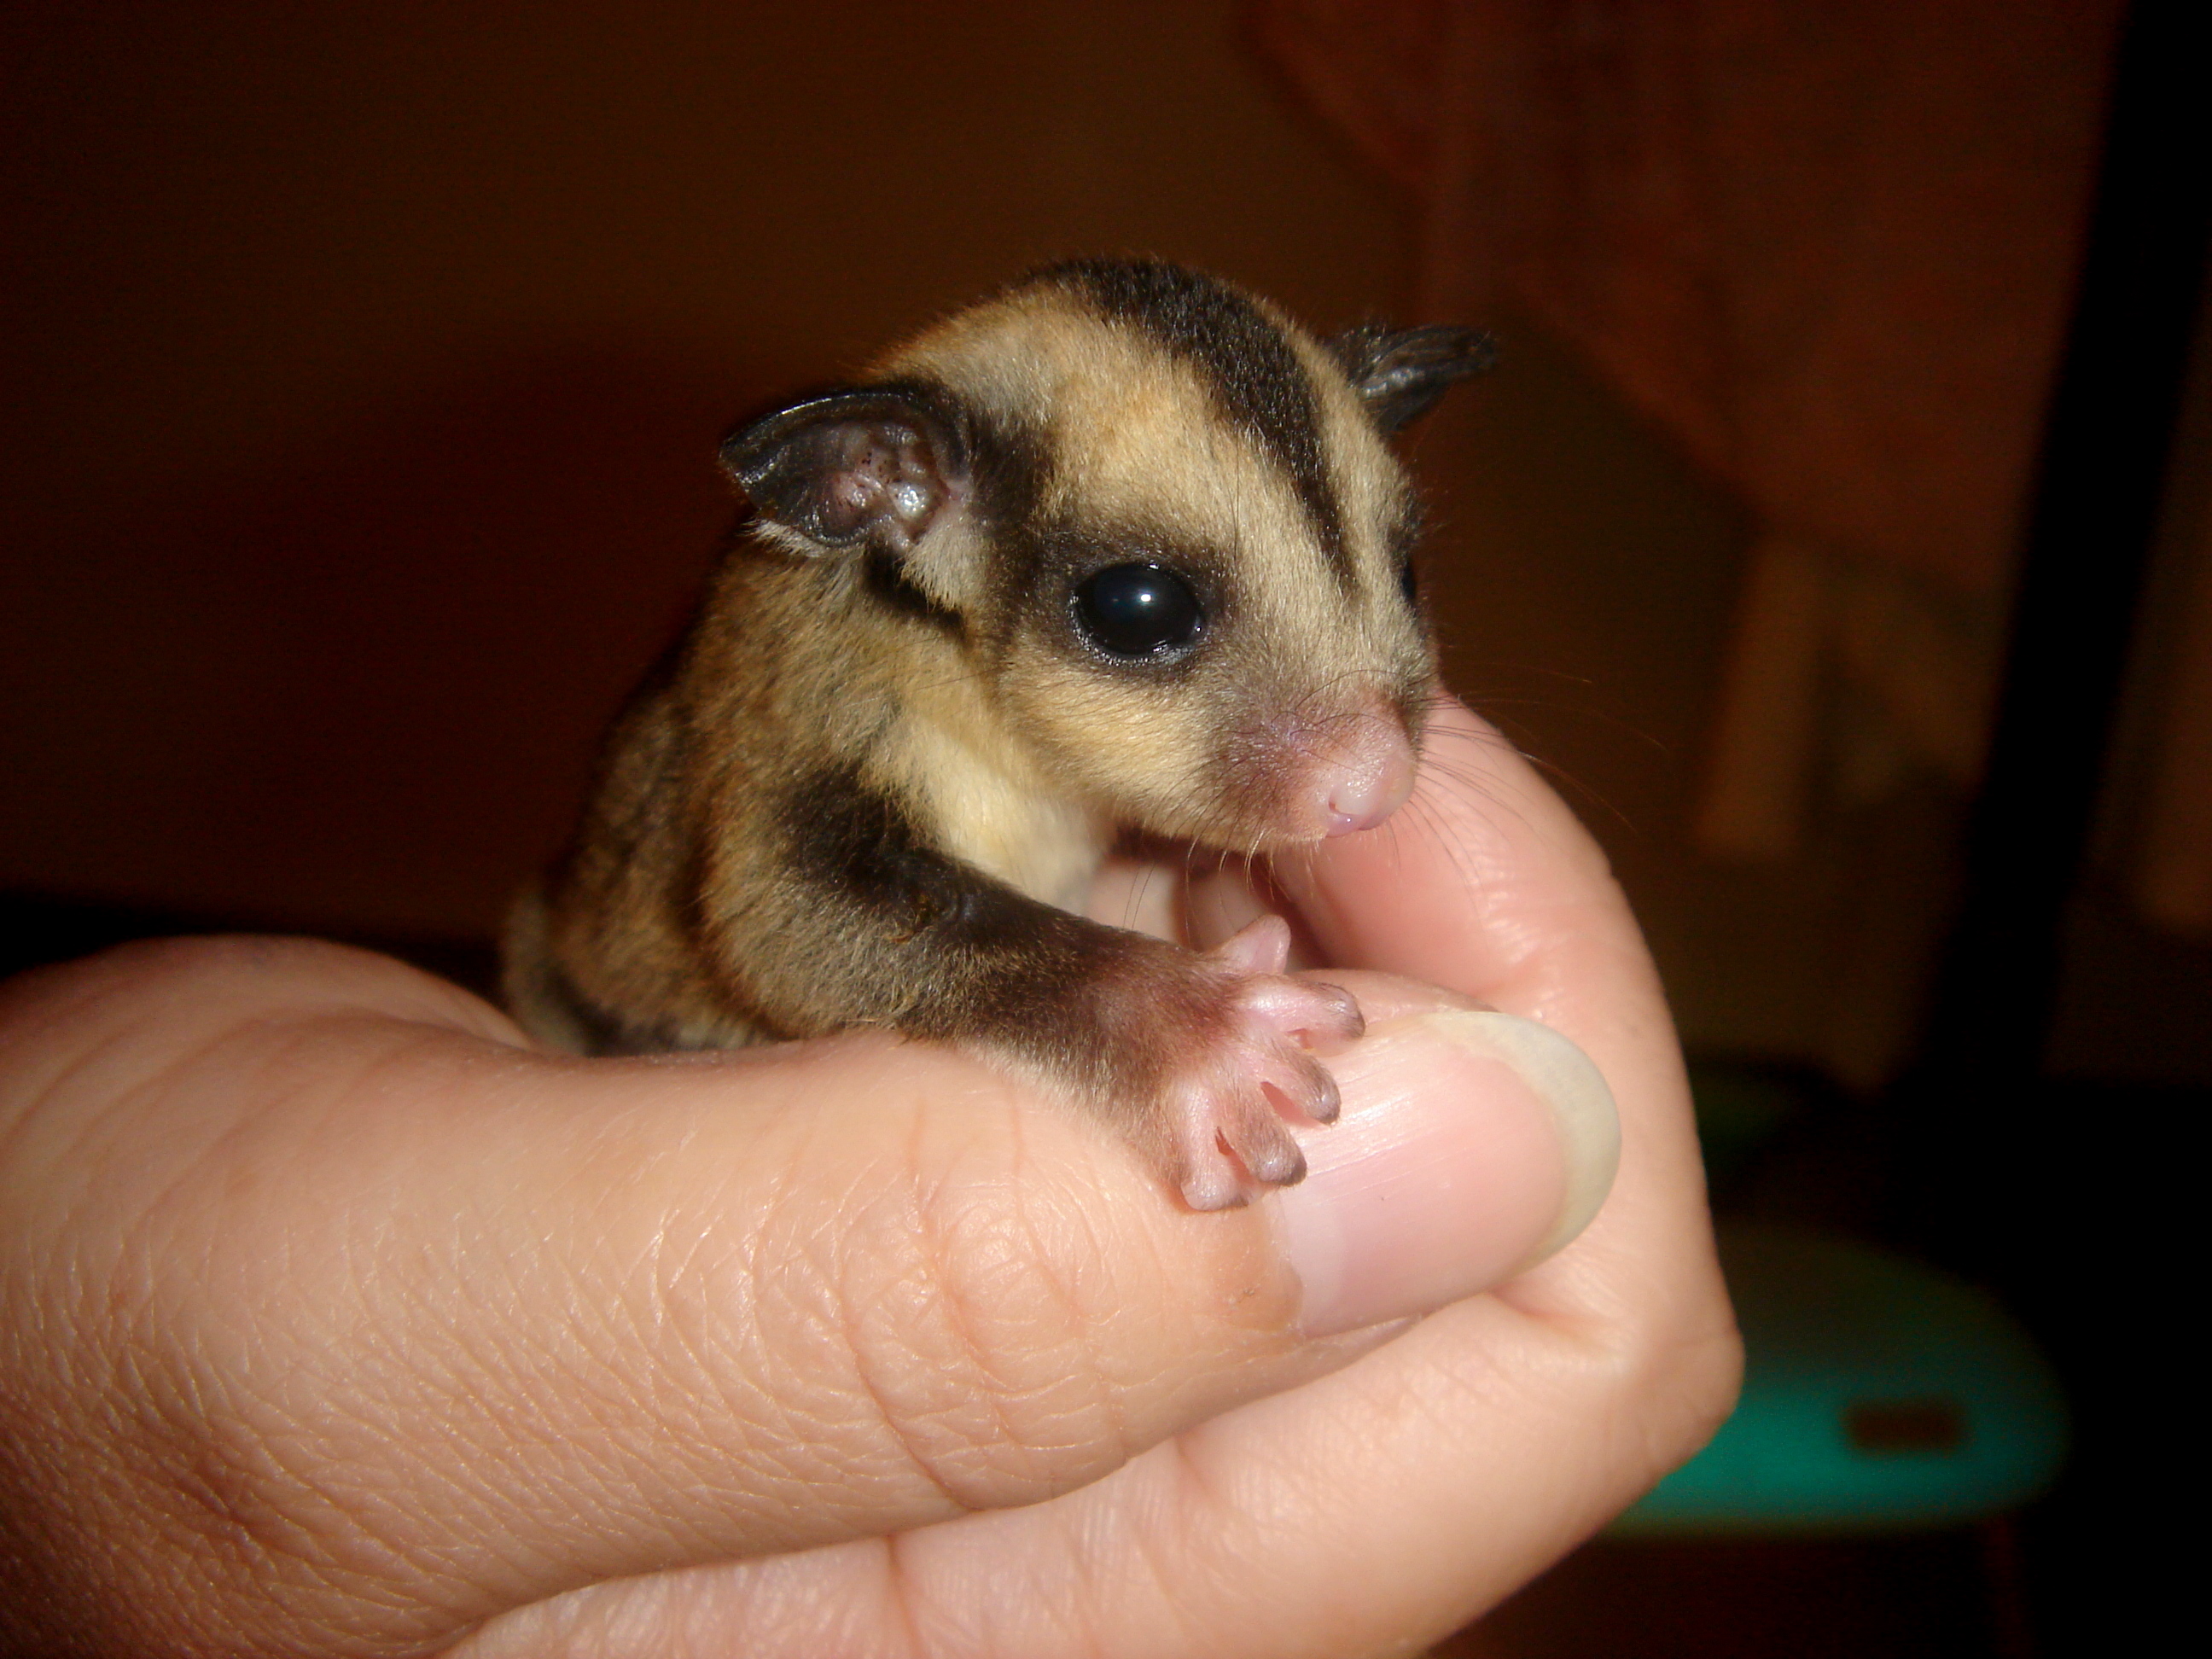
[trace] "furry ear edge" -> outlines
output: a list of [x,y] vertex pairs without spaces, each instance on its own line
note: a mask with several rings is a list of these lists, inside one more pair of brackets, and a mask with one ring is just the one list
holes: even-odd
[[1355,325],[1327,342],[1328,349],[1344,370],[1378,428],[1387,434],[1396,433],[1432,407],[1452,385],[1489,370],[1498,359],[1495,337],[1479,330],[1452,325],[1427,325],[1401,331],[1376,321]]
[[961,422],[941,393],[928,386],[889,384],[836,389],[786,406],[741,427],[720,446],[720,460],[764,519],[829,551],[864,543],[902,556],[921,539],[966,476],[969,462]]

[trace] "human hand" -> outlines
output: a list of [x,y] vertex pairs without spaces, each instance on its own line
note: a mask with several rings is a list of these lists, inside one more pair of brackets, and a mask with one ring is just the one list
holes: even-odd
[[331,947],[257,939],[146,946],[15,982],[0,1005],[0,1650],[64,1653],[523,1654],[1356,1654],[1433,1638],[1509,1593],[1693,1447],[1726,1407],[1736,1349],[1710,1249],[1680,1062],[1649,962],[1592,844],[1527,769],[1456,711],[1440,716],[1425,787],[1393,830],[1333,842],[1283,880],[1334,963],[1421,978],[1562,1030],[1598,1061],[1620,1106],[1624,1156],[1613,1197],[1571,1248],[1523,1273],[1592,1173],[1529,1090],[1412,1012],[1454,998],[1352,974],[1373,1035],[1337,1058],[1346,1118],[1306,1134],[1308,1183],[1229,1215],[1183,1212],[1113,1139],[964,1056],[867,1035],[731,1055],[580,1063],[534,1054],[495,1010],[394,963]]

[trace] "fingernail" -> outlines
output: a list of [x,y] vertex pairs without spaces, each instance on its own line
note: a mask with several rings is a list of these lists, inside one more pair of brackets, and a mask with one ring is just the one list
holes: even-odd
[[1300,1326],[1308,1336],[1328,1336],[1431,1310],[1504,1280],[1566,1243],[1594,1217],[1611,1184],[1618,1158],[1620,1128],[1610,1092],[1593,1063],[1569,1040],[1537,1023],[1493,1012],[1435,1011],[1383,1022],[1329,1061],[1344,1106],[1335,1126],[1300,1133],[1309,1171],[1302,1184],[1272,1194],[1263,1203],[1279,1245],[1303,1285]]

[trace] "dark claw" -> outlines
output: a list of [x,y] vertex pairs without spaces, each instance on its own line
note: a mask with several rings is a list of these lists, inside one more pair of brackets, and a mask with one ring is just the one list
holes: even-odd
[[1316,1075],[1314,1097],[1306,1107],[1307,1115],[1316,1123],[1328,1126],[1337,1121],[1341,1108],[1340,1091],[1333,1076],[1324,1068],[1316,1066],[1312,1068]]
[[1255,1180],[1268,1185],[1287,1186],[1295,1184],[1303,1179],[1306,1172],[1306,1164],[1302,1152],[1294,1141],[1286,1136],[1267,1146],[1249,1165],[1249,1170]]

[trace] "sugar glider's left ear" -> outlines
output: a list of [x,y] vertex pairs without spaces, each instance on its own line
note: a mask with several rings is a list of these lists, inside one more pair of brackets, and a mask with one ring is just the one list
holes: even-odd
[[1495,339],[1480,331],[1449,325],[1431,325],[1402,331],[1370,321],[1352,327],[1328,343],[1328,350],[1344,369],[1378,428],[1387,434],[1395,433],[1429,410],[1454,383],[1488,370],[1497,359]]
[[762,517],[802,537],[822,554],[865,545],[902,557],[912,550],[952,498],[966,488],[969,463],[959,421],[941,395],[925,386],[884,386],[839,391],[806,399],[758,419],[728,437],[719,452],[724,466],[744,489]]

